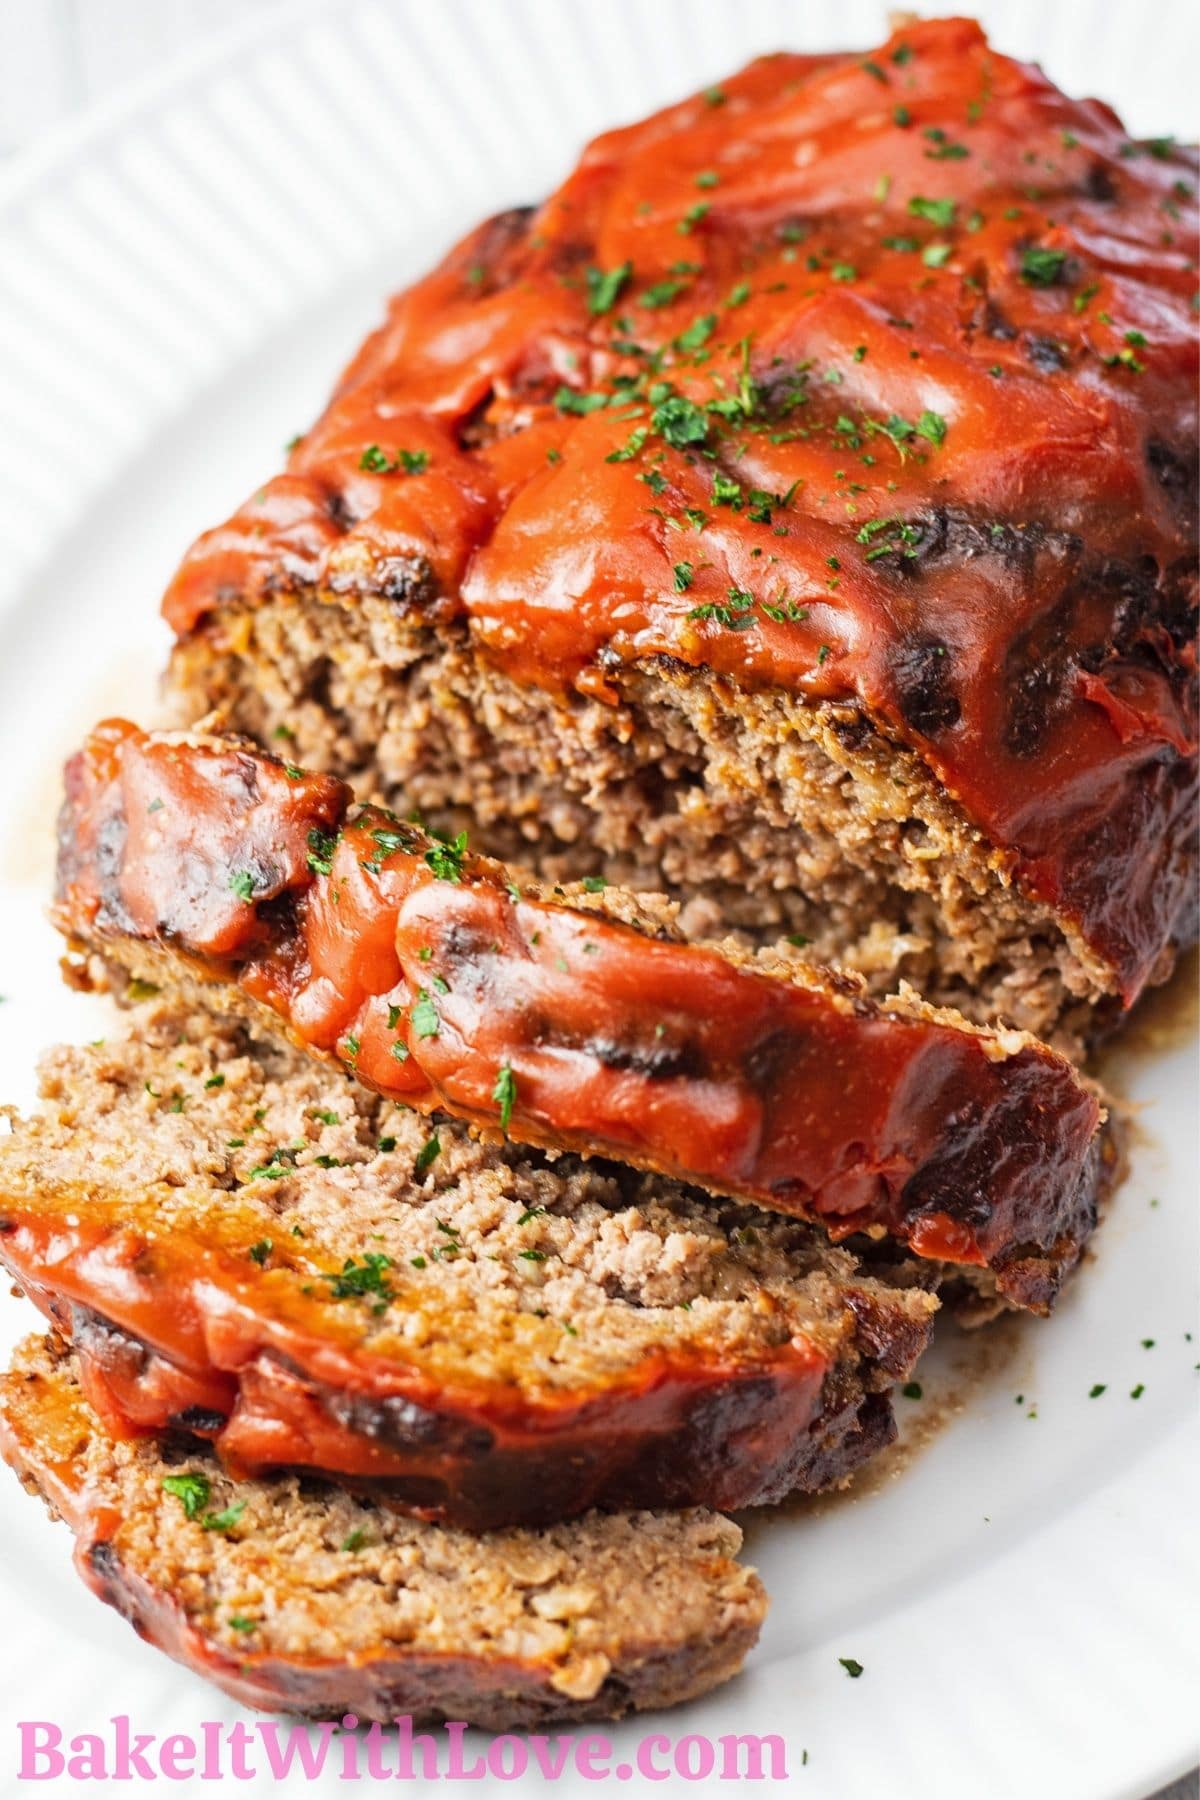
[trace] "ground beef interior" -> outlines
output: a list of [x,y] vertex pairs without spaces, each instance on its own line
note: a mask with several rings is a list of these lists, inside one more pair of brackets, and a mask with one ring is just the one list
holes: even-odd
[[316,1717],[462,1719],[495,1731],[530,1729],[673,1704],[702,1693],[735,1673],[758,1634],[767,1602],[755,1574],[735,1562],[742,1534],[729,1519],[705,1511],[598,1515],[538,1532],[512,1531],[475,1536],[376,1509],[329,1485],[290,1477],[233,1484],[214,1460],[192,1446],[110,1438],[84,1397],[72,1359],[48,1341],[29,1339],[0,1381],[0,1449],[32,1492],[40,1493],[77,1535],[77,1566],[91,1589],[119,1610],[144,1637],[250,1706]]

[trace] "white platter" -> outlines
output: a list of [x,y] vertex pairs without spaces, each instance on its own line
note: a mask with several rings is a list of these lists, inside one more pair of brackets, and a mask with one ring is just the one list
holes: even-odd
[[[479,216],[544,192],[590,133],[713,79],[762,48],[870,44],[885,32],[884,5],[773,0],[361,0],[361,4],[291,4],[68,130],[0,175],[0,1010],[0,1096],[29,1103],[34,1052],[61,1036],[92,1038],[108,1028],[102,1004],[68,994],[56,980],[57,943],[45,920],[59,760],[105,710],[149,715],[166,641],[155,604],[181,548],[277,464],[284,441],[306,423],[383,298]],[[1196,1760],[1198,1575],[1196,1086],[1194,1045],[1178,1033],[1124,1058],[1119,1077],[1143,1108],[1132,1174],[1100,1236],[1094,1261],[1049,1324],[1007,1328],[987,1366],[956,1373],[952,1332],[919,1402],[900,1402],[926,1445],[898,1478],[821,1509],[752,1524],[750,1545],[775,1601],[763,1639],[737,1683],[683,1712],[611,1730],[617,1762],[644,1730],[781,1733],[788,1747],[789,1788],[819,1800],[1140,1800]],[[67,1538],[5,1475],[0,1482],[0,1793],[16,1795],[16,1721],[53,1718],[70,1734],[103,1730],[114,1713],[165,1735],[238,1710],[143,1645],[71,1575]],[[1042,60],[1066,87],[1112,98],[1136,132],[1191,134],[1195,33],[1182,6],[1141,7],[1044,3],[983,6],[1000,48]],[[231,1781],[235,1793],[333,1794],[344,1784]],[[29,1308],[0,1301],[0,1348],[32,1327]],[[707,1784],[632,1780],[622,1792],[697,1792]],[[956,1397],[968,1402],[932,1434],[921,1425]],[[548,1791],[592,1793],[593,1784],[565,1778]],[[78,1793],[69,1780],[27,1790]],[[838,1658],[865,1666],[851,1681]]]

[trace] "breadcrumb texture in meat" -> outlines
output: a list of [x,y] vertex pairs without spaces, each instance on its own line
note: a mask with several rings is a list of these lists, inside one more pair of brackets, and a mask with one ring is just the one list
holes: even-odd
[[755,1574],[735,1562],[742,1535],[732,1521],[707,1511],[597,1515],[551,1529],[472,1535],[372,1508],[333,1487],[289,1477],[236,1484],[206,1455],[166,1444],[112,1440],[85,1400],[71,1358],[48,1342],[30,1338],[0,1381],[0,1449],[31,1490],[40,1493],[77,1535],[77,1568],[90,1588],[128,1618],[140,1634],[247,1705],[315,1717],[462,1719],[497,1732],[608,1717],[694,1698],[735,1673],[757,1636],[767,1602]]
[[238,1024],[152,1005],[138,1009],[123,1040],[50,1052],[42,1064],[43,1109],[0,1140],[0,1258],[79,1348],[91,1395],[118,1430],[184,1428],[213,1437],[235,1469],[291,1463],[334,1471],[400,1506],[474,1525],[539,1522],[604,1504],[751,1504],[840,1481],[894,1432],[887,1390],[909,1370],[927,1341],[936,1302],[912,1267],[882,1279],[813,1229],[743,1207],[704,1204],[692,1190],[617,1166],[483,1143],[455,1120],[432,1124],[283,1047],[252,1043]]
[[543,208],[490,220],[393,304],[282,473],[188,555],[165,601],[179,640],[173,678],[185,717],[222,703],[241,729],[294,730],[306,758],[327,759],[406,805],[466,803],[567,854],[639,863],[651,886],[718,907],[731,925],[838,940],[866,970],[896,959],[930,996],[1077,1039],[1129,1004],[1195,932],[1196,690],[1194,152],[1167,140],[1132,143],[1103,104],[1068,100],[1038,71],[996,54],[969,20],[906,23],[875,56],[765,57],[721,87],[598,140]]

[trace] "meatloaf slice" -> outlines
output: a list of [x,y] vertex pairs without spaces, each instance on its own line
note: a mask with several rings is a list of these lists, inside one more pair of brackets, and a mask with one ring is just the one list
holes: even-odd
[[1078,1043],[1163,976],[1196,925],[1196,154],[1168,139],[1134,144],[1105,105],[1067,100],[1041,72],[993,53],[975,24],[960,19],[907,24],[873,56],[765,57],[725,84],[597,141],[543,207],[490,220],[393,304],[280,474],[189,552],[165,599],[177,640],[171,677],[185,724],[221,705],[232,723],[439,823],[471,809],[479,847],[511,855],[514,832],[536,845],[541,870],[661,889],[758,941],[797,931],[888,987],[895,959],[930,1000]]
[[618,1715],[691,1699],[735,1674],[758,1635],[767,1600],[754,1572],[735,1563],[742,1535],[732,1521],[707,1511],[597,1515],[540,1531],[514,1530],[476,1536],[374,1508],[329,1485],[290,1477],[233,1484],[211,1456],[184,1446],[112,1439],[87,1401],[72,1358],[48,1341],[28,1339],[0,1381],[0,1449],[21,1477],[75,1533],[78,1571],[92,1591],[119,1610],[142,1636],[246,1705],[316,1717],[457,1719],[502,1732]]
[[894,1434],[888,1390],[908,1373],[928,1338],[936,1302],[909,1270],[882,1280],[806,1226],[734,1205],[710,1206],[680,1185],[614,1166],[481,1143],[456,1120],[431,1127],[416,1114],[281,1046],[252,1044],[238,1024],[182,1015],[156,1003],[140,1010],[126,1040],[52,1052],[43,1065],[44,1109],[0,1139],[0,1259],[76,1347],[90,1398],[114,1432],[180,1429],[211,1439],[236,1473],[287,1465],[327,1471],[399,1507],[473,1527],[543,1523],[601,1506],[749,1505],[839,1482]]
[[469,855],[463,838],[445,844],[377,808],[352,809],[349,788],[226,740],[144,732],[117,721],[99,728],[68,768],[56,916],[70,939],[216,1010],[237,1010],[350,1069],[367,1087],[426,1112],[439,1109],[525,1142],[611,1156],[821,1223],[838,1236],[885,1233],[922,1256],[988,1271],[1008,1301],[1044,1311],[1092,1228],[1101,1172],[1100,1104],[1063,1057],[1020,1033],[986,1031],[898,996],[878,1006],[854,982],[802,962],[683,940],[668,911],[620,892],[521,887],[503,866]]

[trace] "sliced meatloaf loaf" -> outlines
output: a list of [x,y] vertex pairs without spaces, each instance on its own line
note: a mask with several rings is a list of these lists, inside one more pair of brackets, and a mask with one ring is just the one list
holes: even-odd
[[1176,943],[1196,933],[1195,154],[1167,140],[1133,143],[1104,104],[1067,100],[1041,72],[993,53],[973,23],[909,23],[875,54],[765,57],[728,82],[595,142],[544,206],[490,220],[393,304],[280,474],[188,554],[164,602],[177,638],[171,677],[185,724],[221,705],[234,725],[447,827],[468,809],[480,846],[504,855],[524,838],[555,880],[591,874],[665,891],[756,941],[796,932],[861,967],[885,992],[896,962],[929,999],[1050,1035],[1083,1038],[1169,970]]
[[175,1428],[211,1439],[238,1474],[286,1464],[327,1471],[404,1509],[474,1527],[552,1521],[591,1507],[749,1505],[838,1482],[894,1434],[888,1393],[925,1347],[937,1302],[908,1270],[888,1281],[800,1224],[732,1205],[709,1206],[680,1185],[615,1166],[482,1144],[455,1120],[437,1125],[278,1045],[254,1046],[238,1024],[189,1017],[155,1003],[138,1011],[126,1040],[51,1053],[43,1065],[44,1109],[0,1139],[0,1260],[77,1348],[90,1398],[113,1429],[124,1433]]
[[704,1511],[599,1515],[537,1532],[518,1530],[475,1536],[373,1508],[328,1485],[289,1477],[234,1485],[210,1456],[185,1446],[113,1440],[85,1398],[72,1358],[49,1342],[29,1339],[0,1380],[0,1450],[22,1478],[76,1534],[76,1564],[87,1585],[131,1622],[139,1634],[249,1706],[316,1717],[458,1719],[499,1731],[604,1717],[686,1701],[734,1675],[757,1636],[767,1601],[754,1572],[735,1563],[742,1535],[729,1519]]
[[885,1234],[923,1256],[986,1272],[1009,1301],[1043,1311],[1088,1237],[1104,1168],[1098,1100],[1063,1057],[1020,1033],[987,1031],[899,996],[876,1005],[857,983],[800,961],[683,939],[669,911],[622,892],[521,887],[504,866],[469,855],[463,838],[443,843],[377,808],[353,809],[349,788],[226,740],[140,731],[117,721],[100,728],[68,767],[56,916],[72,941],[216,1011],[236,1011],[349,1068],[366,1086],[427,1113],[437,1108],[527,1143],[607,1155],[824,1224],[836,1235]]

